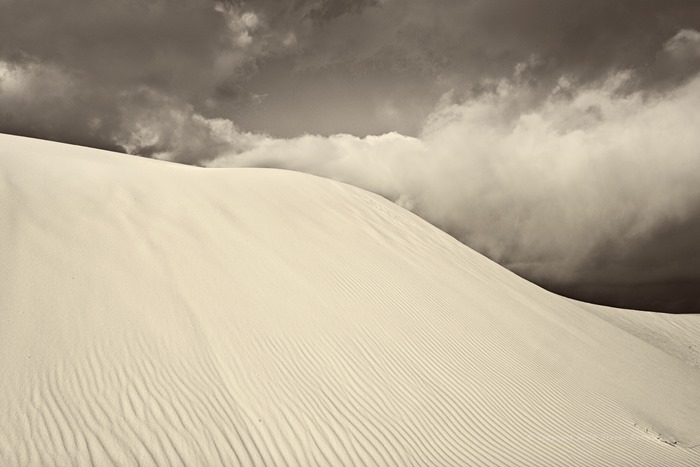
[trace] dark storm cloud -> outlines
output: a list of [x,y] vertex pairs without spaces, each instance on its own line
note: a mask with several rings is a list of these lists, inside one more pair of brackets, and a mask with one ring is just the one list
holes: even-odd
[[680,313],[700,313],[700,249],[697,242],[700,237],[700,206],[696,206],[687,216],[669,221],[653,229],[643,237],[628,243],[609,241],[597,250],[580,269],[574,282],[565,283],[553,281],[546,284],[552,290],[581,300],[622,307]]

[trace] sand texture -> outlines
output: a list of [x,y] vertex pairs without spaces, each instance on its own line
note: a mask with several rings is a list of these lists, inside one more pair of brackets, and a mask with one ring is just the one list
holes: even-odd
[[201,169],[79,147],[0,135],[0,466],[102,465],[495,466],[685,466],[700,465],[700,316],[664,316],[585,305],[556,296],[518,277],[405,210],[373,194],[336,182],[293,172],[268,169]]

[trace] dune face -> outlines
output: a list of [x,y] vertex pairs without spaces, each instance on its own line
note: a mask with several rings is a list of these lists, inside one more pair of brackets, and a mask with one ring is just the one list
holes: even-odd
[[524,465],[700,465],[700,370],[697,358],[700,339],[700,316],[656,316],[579,304],[547,292],[523,280],[401,208],[357,188],[303,174],[269,169],[200,169],[71,146],[0,135],[0,465],[397,465],[401,466]]

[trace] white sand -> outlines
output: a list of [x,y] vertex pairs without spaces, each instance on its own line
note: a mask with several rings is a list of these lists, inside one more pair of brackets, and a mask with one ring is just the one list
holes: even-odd
[[0,465],[416,465],[580,465],[681,466],[700,465],[700,369],[694,364],[700,342],[700,316],[662,316],[583,305],[548,293],[481,256],[415,216],[377,196],[343,184],[298,173],[264,169],[200,169],[83,148],[0,135]]

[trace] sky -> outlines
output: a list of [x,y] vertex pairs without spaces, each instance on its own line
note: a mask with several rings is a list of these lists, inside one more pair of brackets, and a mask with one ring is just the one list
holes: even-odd
[[53,140],[208,167],[273,167],[302,171],[346,182],[376,192],[408,209],[515,272],[551,290],[579,299],[623,307],[676,312],[700,312],[700,57],[700,4],[695,0],[263,0],[117,0],[110,2],[79,0],[0,0],[0,132]]

